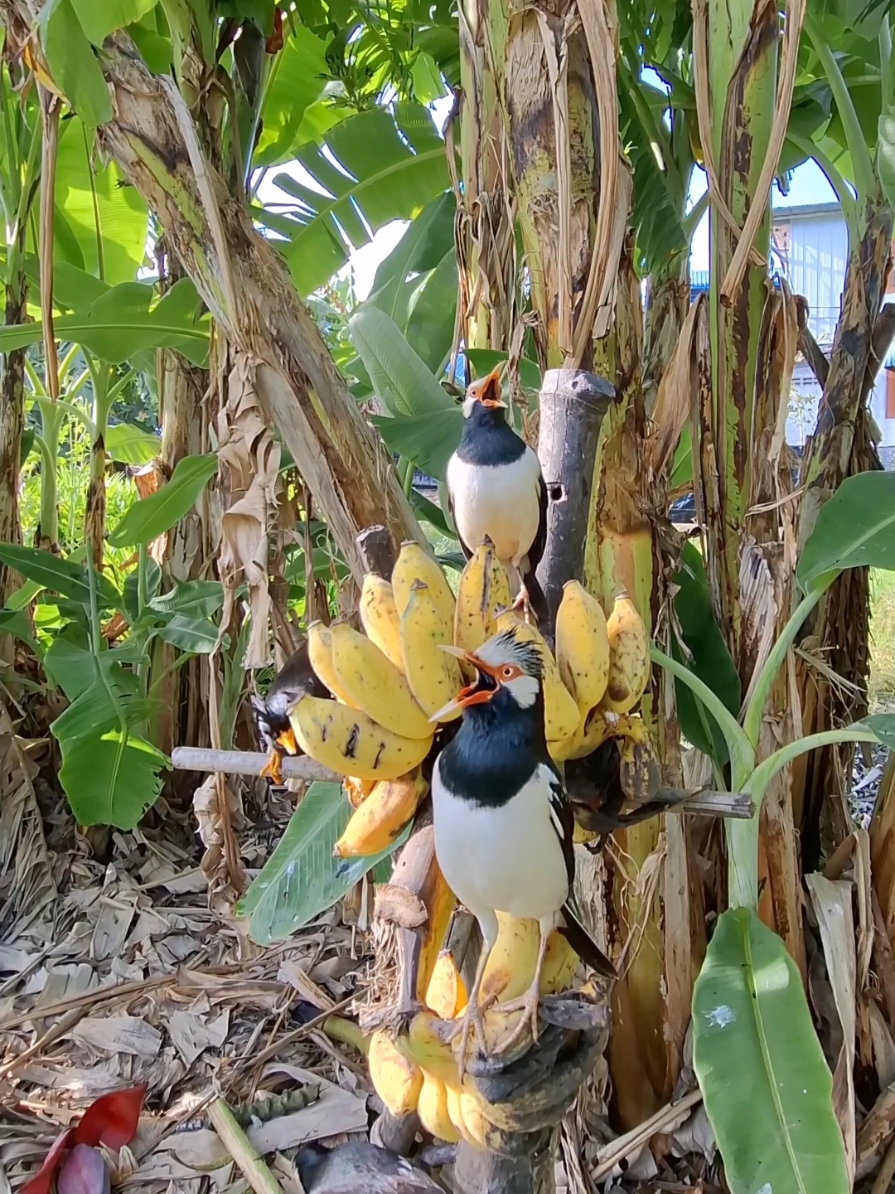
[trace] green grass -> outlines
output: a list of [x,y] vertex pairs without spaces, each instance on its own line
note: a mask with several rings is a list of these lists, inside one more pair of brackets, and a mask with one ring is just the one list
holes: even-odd
[[869,684],[871,703],[895,697],[895,572],[876,570],[872,574],[871,667],[871,672]]

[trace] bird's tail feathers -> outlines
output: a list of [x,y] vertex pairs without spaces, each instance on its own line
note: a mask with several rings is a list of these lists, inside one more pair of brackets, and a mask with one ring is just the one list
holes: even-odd
[[612,963],[594,942],[570,906],[566,904],[562,911],[564,923],[559,930],[574,950],[585,963],[603,977],[616,978],[616,971]]

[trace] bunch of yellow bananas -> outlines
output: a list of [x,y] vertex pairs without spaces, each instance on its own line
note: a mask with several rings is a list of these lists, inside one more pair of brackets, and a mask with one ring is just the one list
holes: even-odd
[[334,700],[303,696],[289,715],[298,745],[307,755],[346,778],[346,791],[355,811],[335,851],[340,857],[375,854],[388,846],[411,819],[428,791],[419,769],[432,747],[434,729],[428,718],[451,701],[463,683],[457,659],[438,648],[452,644],[473,652],[497,632],[511,627],[539,650],[543,665],[547,746],[556,761],[584,757],[610,736],[640,740],[646,735],[638,715],[632,713],[649,681],[649,637],[634,604],[624,595],[616,600],[608,619],[597,601],[577,581],[566,584],[557,617],[555,657],[539,632],[512,609],[509,581],[489,539],[478,547],[460,577],[456,600],[438,563],[415,541],[402,545],[390,582],[371,574],[364,578],[360,604],[361,634],[345,623],[310,625],[308,637],[310,662]]
[[[488,1149],[488,1134],[494,1124],[489,1118],[489,1105],[483,1100],[470,1076],[460,1081],[457,1052],[460,1036],[456,1036],[453,1048],[445,1042],[437,1021],[454,1020],[466,1009],[467,990],[450,952],[442,951],[429,978],[425,997],[426,1009],[415,1015],[407,1032],[394,1038],[382,1029],[372,1034],[369,1056],[372,1081],[382,1101],[393,1115],[400,1116],[416,1111],[424,1128],[434,1137],[453,1143],[464,1140],[477,1149]],[[540,935],[536,921],[516,919],[500,913],[499,935],[483,975],[481,998],[508,1002],[524,993],[534,977]],[[556,993],[568,987],[581,963],[562,935],[553,933],[549,941],[540,984],[541,994]],[[498,1005],[484,1014],[484,1034],[489,1048],[498,1047],[514,1028],[521,1012],[504,1013]]]

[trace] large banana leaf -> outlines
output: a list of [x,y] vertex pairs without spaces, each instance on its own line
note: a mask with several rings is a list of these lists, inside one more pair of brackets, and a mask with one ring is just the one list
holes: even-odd
[[[688,542],[682,552],[680,568],[674,577],[675,586],[674,609],[689,659],[676,640],[672,642],[672,655],[688,666],[719,698],[734,717],[738,717],[741,700],[741,685],[740,678],[715,617],[703,559],[696,547]],[[723,733],[710,712],[685,684],[675,680],[676,699],[681,730],[691,743],[714,760],[719,767],[727,763],[728,751]]]
[[[175,348],[197,365],[205,365],[208,349],[208,316],[200,316],[200,301],[193,285],[188,279],[181,279],[153,308],[154,288],[146,283],[128,282],[108,289],[89,306],[74,314],[58,318],[53,322],[56,338],[81,344],[98,357],[112,363],[120,363],[147,349],[165,347]],[[39,343],[42,337],[42,324],[38,319],[26,324],[0,327],[0,351],[6,352]]]
[[57,160],[54,257],[96,275],[111,285],[133,280],[144,261],[148,224],[148,210],[136,190],[124,180],[114,162],[93,161],[93,138],[79,118],[73,117],[61,123]]
[[843,1139],[832,1106],[832,1079],[815,1032],[799,973],[780,938],[764,925],[751,910],[740,908],[723,913],[718,922],[693,994],[694,1068],[725,1167],[725,1175],[732,1194],[849,1194]]
[[814,529],[804,545],[797,567],[797,578],[804,591],[809,592],[832,574],[851,567],[866,566],[895,571],[895,472],[866,472],[847,478],[828,502],[821,508]]
[[376,307],[356,312],[349,321],[349,332],[372,382],[374,390],[389,413],[389,417],[376,416],[371,419],[391,451],[409,459],[418,469],[439,480],[444,480],[448,460],[459,443],[462,427],[462,412],[440,385],[388,315]]
[[326,282],[347,262],[349,251],[367,244],[378,229],[395,219],[409,219],[450,185],[444,147],[428,111],[419,105],[403,101],[396,104],[394,116],[382,109],[367,111],[340,123],[329,133],[325,145],[306,145],[297,152],[296,160],[311,177],[315,186],[306,185],[289,174],[276,175],[275,183],[296,202],[290,216],[277,215],[263,208],[257,218],[290,241],[285,251],[299,292],[305,296]]
[[280,843],[238,907],[240,914],[251,916],[251,938],[259,944],[267,944],[287,938],[340,899],[369,871],[401,845],[408,835],[409,827],[385,850],[377,855],[340,861],[333,857],[333,846],[341,835],[351,814],[351,808],[338,783],[313,783],[293,815]]
[[325,42],[303,26],[298,26],[287,39],[282,50],[272,61],[270,78],[265,94],[262,115],[262,133],[252,161],[256,167],[269,167],[294,159],[295,149],[311,140],[315,140],[348,114],[348,110],[331,104],[318,104],[326,86],[328,73]]

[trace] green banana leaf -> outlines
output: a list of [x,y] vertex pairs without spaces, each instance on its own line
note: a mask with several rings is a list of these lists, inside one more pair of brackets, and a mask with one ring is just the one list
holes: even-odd
[[832,1106],[832,1078],[815,1031],[798,970],[782,942],[751,910],[741,908],[721,914],[693,994],[694,1068],[725,1167],[726,1181],[733,1194],[850,1194],[843,1140]]

